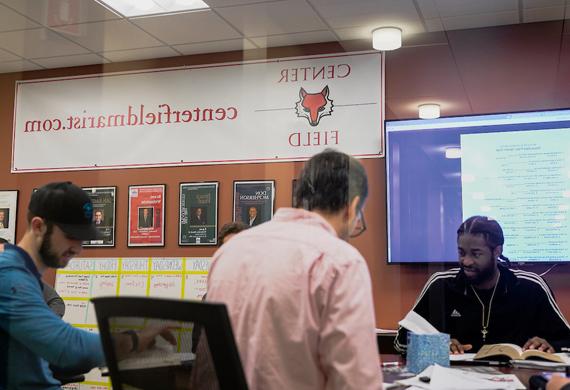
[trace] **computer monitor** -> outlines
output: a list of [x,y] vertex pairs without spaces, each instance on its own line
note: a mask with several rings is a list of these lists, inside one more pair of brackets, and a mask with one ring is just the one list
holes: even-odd
[[457,261],[456,231],[462,221],[473,215],[485,215],[496,219],[503,228],[505,236],[504,254],[515,262],[570,262],[570,110],[557,110],[440,118],[431,120],[386,121],[386,144],[388,244],[388,263],[444,263]]

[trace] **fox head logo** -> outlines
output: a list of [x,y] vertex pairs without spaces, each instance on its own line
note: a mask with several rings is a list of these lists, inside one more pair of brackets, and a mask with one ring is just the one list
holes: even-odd
[[329,93],[329,89],[326,85],[320,93],[308,93],[301,87],[299,94],[300,99],[296,104],[296,110],[297,116],[307,118],[311,126],[318,126],[320,119],[324,116],[332,115],[333,107],[333,101],[328,97]]

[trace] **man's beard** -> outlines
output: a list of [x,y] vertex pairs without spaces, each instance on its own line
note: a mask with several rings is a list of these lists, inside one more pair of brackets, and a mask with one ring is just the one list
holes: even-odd
[[41,246],[39,250],[39,254],[43,262],[47,267],[54,268],[62,268],[62,266],[59,262],[59,257],[52,250],[51,239],[53,231],[53,225],[48,223],[47,229],[42,242]]
[[[479,284],[491,279],[494,275],[495,269],[494,271],[494,267],[489,267],[482,270],[480,269],[476,276],[472,278],[467,278],[468,281],[472,284],[478,285]],[[462,270],[465,267],[461,266]]]

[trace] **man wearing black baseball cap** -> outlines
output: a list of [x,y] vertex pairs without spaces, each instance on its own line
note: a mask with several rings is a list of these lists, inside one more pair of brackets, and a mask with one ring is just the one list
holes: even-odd
[[[53,376],[47,364],[79,372],[85,372],[96,366],[103,366],[105,362],[99,335],[75,328],[63,321],[49,309],[43,298],[41,276],[47,268],[64,268],[71,259],[82,251],[82,241],[96,239],[97,232],[92,222],[93,206],[87,194],[80,188],[69,182],[59,182],[46,185],[34,192],[29,204],[27,217],[28,227],[18,246],[5,244],[0,256],[0,389],[60,389],[60,383]],[[176,343],[172,334],[164,327],[153,326],[135,333],[115,334],[115,341],[119,355],[143,351],[151,345],[159,334],[172,343]]]

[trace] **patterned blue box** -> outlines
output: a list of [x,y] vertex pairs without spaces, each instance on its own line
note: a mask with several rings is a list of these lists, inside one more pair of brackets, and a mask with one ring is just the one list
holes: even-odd
[[449,367],[450,363],[449,352],[450,335],[442,333],[434,334],[417,334],[410,332],[408,333],[407,362],[407,367],[408,371],[418,374],[426,368],[434,363],[444,367]]

